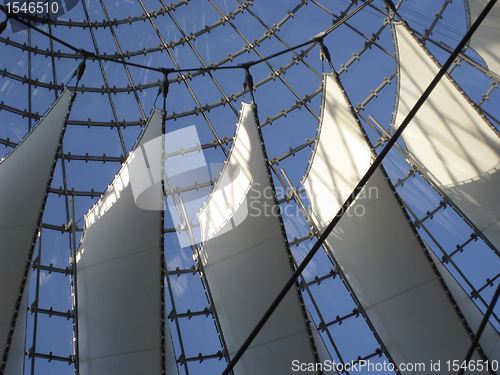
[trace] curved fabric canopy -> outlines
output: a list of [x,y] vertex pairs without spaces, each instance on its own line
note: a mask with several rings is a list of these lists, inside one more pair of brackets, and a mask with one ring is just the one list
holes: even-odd
[[[289,256],[290,251],[285,241],[279,207],[273,194],[274,188],[269,176],[265,151],[261,145],[255,106],[243,103],[234,143],[228,160],[213,193],[199,214],[202,231],[204,269],[230,359],[235,354],[292,274]],[[318,351],[324,353],[322,340],[313,342],[313,333],[316,327],[310,327],[299,290],[293,287],[235,367],[235,374],[260,375],[289,374],[294,359],[300,363],[318,363]]]
[[[59,149],[73,95],[70,91],[64,91],[37,125],[6,158],[0,161],[0,298],[0,343],[5,360],[9,351],[7,374],[22,373],[24,362],[24,334],[26,314],[26,306],[19,303],[26,288],[28,271],[47,195],[56,161],[56,156]],[[9,337],[12,321],[17,317],[14,346],[6,347]],[[26,304],[27,295],[23,299]]]
[[[473,36],[470,42],[470,46],[483,58],[489,70],[499,76],[500,76],[500,4],[496,3],[495,5]],[[487,0],[467,0],[470,16],[470,24],[472,24],[477,18],[488,2]]]
[[[476,333],[485,314],[483,314],[463,289],[456,281],[447,269],[433,253],[431,253],[433,261],[436,265],[440,273],[443,277],[460,309],[471,328]],[[487,323],[479,343],[490,360],[500,358],[500,335],[491,323]]]
[[[299,198],[307,195],[298,187],[314,148],[324,86],[322,72],[328,67],[326,46],[346,90],[373,144],[382,145],[387,139],[395,100],[397,74],[391,25],[384,1],[178,0],[170,2],[154,0],[103,1],[97,0],[44,0],[40,1],[58,9],[47,22],[36,22],[32,29],[0,14],[0,51],[0,160],[22,139],[66,87],[77,92],[57,160],[28,276],[27,319],[20,313],[10,353],[28,353],[8,361],[8,366],[17,364],[7,375],[30,375],[73,375],[79,366],[75,345],[75,325],[80,323],[75,314],[73,279],[76,271],[71,259],[83,233],[84,217],[106,191],[106,195],[87,218],[86,239],[100,235],[99,250],[113,243],[128,249],[129,224],[137,217],[118,217],[116,227],[106,217],[129,207],[124,198],[151,212],[164,205],[164,260],[168,267],[165,287],[168,318],[179,374],[222,374],[228,357],[217,316],[219,309],[206,294],[208,284],[196,244],[200,242],[201,230],[196,215],[212,189],[232,145],[242,100],[248,99],[252,76],[270,174],[277,191],[293,262],[300,262],[314,243],[315,228],[304,216]],[[404,154],[396,151],[388,154],[384,166],[412,214],[412,223],[430,232],[428,245],[443,261],[481,310],[485,309],[499,280],[500,258],[474,232],[433,188],[408,164]],[[345,285],[346,281],[324,251],[319,251],[305,270],[299,283],[304,302],[322,337],[333,360],[343,364],[363,358],[376,365],[388,360],[384,347]],[[444,58],[457,42],[467,25],[465,0],[403,0],[397,12],[440,58]],[[340,194],[350,194],[350,183],[358,180],[372,155],[363,146],[352,152],[345,146],[363,137],[344,127],[333,134],[346,142],[332,149],[350,166],[345,172],[329,162],[324,165],[336,170],[335,175],[316,173],[314,167],[309,174],[336,186],[337,191],[313,190],[321,209],[317,214],[318,222],[326,223],[341,201]],[[163,102],[166,92],[166,136],[174,139],[165,168],[164,203],[153,196],[158,182],[152,155],[157,144],[146,142],[128,166],[131,194],[123,189],[124,181],[114,179],[141,134],[153,105]],[[99,332],[84,322],[82,328],[105,336],[123,313],[134,319],[135,303],[124,308],[110,302],[131,285],[152,282],[156,291],[157,266],[142,280],[143,269],[139,263],[123,268],[124,274],[107,272],[96,276],[103,284],[86,284],[86,275],[79,279],[81,288],[111,297],[102,303],[111,309],[102,313],[103,321],[112,322]],[[249,180],[235,168],[228,171],[211,199],[224,202],[222,214],[213,209],[214,220],[204,227],[210,240],[222,241],[228,216],[235,231],[245,223],[243,211],[235,211],[244,202]],[[478,63],[454,65],[453,77],[484,109],[491,120],[500,119],[498,80]],[[275,272],[264,260],[249,270],[248,261],[224,279],[237,285],[239,275],[248,273],[260,281],[262,271]],[[109,262],[96,265],[106,271],[131,257],[112,258]],[[343,114],[343,124],[353,120],[351,110],[339,106],[334,111]],[[500,330],[500,303],[489,321]],[[17,183],[36,190],[27,173]],[[310,325],[320,361],[321,351],[316,330]],[[83,265],[91,252],[88,246],[79,258]],[[20,281],[6,284],[18,293]],[[86,71],[77,82],[80,71],[85,56]],[[117,354],[89,345],[102,354]],[[137,297],[135,288],[129,288],[131,300]],[[317,150],[315,164],[324,159]],[[471,46],[467,56],[477,56]],[[25,338],[19,328],[27,326]],[[114,282],[118,292],[109,292]],[[151,363],[157,366],[157,351]],[[10,307],[7,322],[13,318]]]
[[[442,192],[490,241],[496,249],[500,249],[500,201],[497,194],[500,189],[500,139],[498,134],[473,105],[470,99],[466,97],[449,77],[444,77],[418,112],[402,136],[412,157]],[[394,28],[397,41],[399,65],[399,99],[394,126],[398,127],[440,68],[430,57],[426,49],[419,44],[403,24],[394,24]]]
[[[333,256],[337,261],[385,347],[397,366],[401,368],[407,363],[435,363],[460,358],[468,351],[471,341],[457,312],[448,298],[446,288],[435,271],[421,240],[412,228],[399,200],[384,170],[381,166],[371,178],[353,205],[349,208],[328,238],[327,242]],[[364,175],[369,166],[370,147],[364,137],[364,133],[353,115],[351,119],[344,117],[353,112],[336,75],[326,75],[322,118],[315,153],[307,175],[303,180],[308,196],[313,218],[321,231],[337,212],[338,207],[331,207],[332,196],[343,203],[359,181],[346,181],[343,176],[352,174],[352,165],[363,165],[358,174]],[[345,143],[343,138],[337,135],[351,133],[351,143]],[[422,370],[414,369],[410,373],[419,374]],[[452,374],[443,368],[440,374]]]
[[[168,374],[176,374],[177,370],[168,325],[164,325],[161,314],[162,294],[161,287],[161,239],[163,235],[161,225],[162,208],[158,203],[162,201],[161,183],[151,184],[161,172],[155,173],[153,166],[160,168],[162,137],[162,113],[156,109],[152,114],[140,141],[106,192],[85,217],[85,231],[77,253],[77,277],[79,357],[80,374],[147,374],[154,375],[161,374],[162,350],[166,351],[165,358]],[[161,339],[165,335],[166,348],[162,348]],[[147,197],[142,199],[139,193],[147,191]],[[149,163],[145,164],[143,150],[148,157]]]

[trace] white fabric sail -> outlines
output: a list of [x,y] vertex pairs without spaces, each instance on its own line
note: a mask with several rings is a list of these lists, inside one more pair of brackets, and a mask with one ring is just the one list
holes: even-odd
[[[324,107],[319,131],[321,138],[314,150],[313,158],[303,179],[302,183],[309,195],[309,203],[318,223],[322,225],[328,224],[342,206],[346,198],[351,194],[353,189],[365,174],[371,163],[371,153],[350,106],[346,105],[345,96],[341,90],[336,88],[333,77],[327,75],[325,81],[327,93],[324,97]],[[332,143],[328,144],[331,139]]]
[[[480,325],[484,315],[475,304],[446,268],[431,251],[432,258],[444,280],[449,287],[450,291],[464,316],[474,333],[476,332]],[[486,356],[491,360],[500,359],[500,335],[492,324],[488,322],[481,336],[479,343],[485,352]]]
[[[462,358],[469,348],[471,341],[424,251],[423,245],[414,232],[383,169],[379,168],[371,178],[364,190],[342,218],[327,240],[328,245],[384,345],[397,366],[406,373],[420,374],[430,372],[430,365],[439,361],[443,364],[448,360]],[[341,177],[352,172],[352,165],[364,165],[358,172],[362,176],[368,168],[370,148],[356,119],[343,119],[351,107],[334,75],[326,75],[325,80],[325,91],[319,137],[309,170],[303,181],[312,209],[312,218],[322,230],[338,211],[339,206],[330,207],[333,198],[322,194],[339,195],[333,199],[344,202],[358,181],[347,182]],[[348,128],[352,134],[357,134],[348,145],[342,138],[334,135],[347,131],[339,128]],[[426,369],[418,368],[409,369],[403,366],[410,363],[422,363]],[[442,365],[440,371],[432,371],[441,374],[452,374]],[[338,149],[344,150],[344,154],[339,156]],[[339,188],[334,183],[342,184]]]
[[[213,193],[199,214],[203,243],[202,252],[204,269],[230,358],[235,354],[292,274],[288,249],[286,244],[265,156],[262,146],[254,106],[243,103],[240,119],[231,153]],[[307,315],[297,289],[293,287],[233,370],[238,375],[251,374],[271,375],[292,373],[292,360],[301,363],[316,363],[318,357],[312,344],[311,331],[306,322]],[[324,343],[317,342],[316,347]]]
[[[471,39],[469,44],[484,60],[489,70],[499,76],[500,76],[500,4],[496,2],[496,4],[482,23]],[[470,20],[470,26],[475,21],[488,2],[487,0],[467,0]]]
[[26,327],[28,311],[27,311],[29,288],[27,283],[25,288],[21,304],[22,307],[19,312],[16,323],[16,327],[14,332],[6,365],[4,375],[18,375],[24,373],[25,355],[26,350],[25,346],[26,340]]
[[[148,170],[143,155],[147,155],[149,167],[161,168],[162,143],[161,138],[162,113],[156,109],[151,116],[142,138],[104,195],[86,215],[84,234],[77,253],[77,277],[79,357],[80,374],[103,374],[112,375],[135,374],[154,375],[161,374],[161,285],[160,243],[162,234],[161,221],[163,197],[161,187],[160,170]],[[166,366],[169,374],[178,374],[167,323],[165,328],[166,346]],[[140,176],[147,176],[147,181],[141,180]],[[138,194],[147,191],[145,198]],[[145,170],[139,169],[142,164]],[[137,183],[144,183],[148,186],[144,186]],[[156,150],[150,149],[156,145]]]
[[[500,201],[497,194],[500,189],[500,138],[484,117],[480,115],[472,103],[447,75],[441,80],[403,134],[403,138],[413,159],[443,193],[486,237],[496,248],[500,250]],[[394,24],[399,60],[399,101],[394,125],[398,127],[438,71],[439,67],[403,24]]]
[[[54,104],[34,128],[6,158],[0,161],[0,317],[0,348],[5,352],[12,320],[18,299],[27,285],[26,275],[30,262],[28,258],[34,248],[39,224],[44,207],[45,198],[49,188],[61,138],[65,128],[65,120],[71,103],[72,93],[65,90]],[[6,374],[20,374],[24,364],[24,334],[26,318],[26,308],[24,304],[19,310],[14,338],[9,351]]]

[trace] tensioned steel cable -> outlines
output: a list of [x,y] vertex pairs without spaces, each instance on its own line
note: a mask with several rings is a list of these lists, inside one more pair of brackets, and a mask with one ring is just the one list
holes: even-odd
[[484,9],[437,74],[403,121],[397,130],[380,153],[339,210],[336,215],[326,228],[318,240],[314,245],[266,312],[234,356],[221,375],[228,375],[248,348],[274,312],[309,263],[338,223],[344,214],[355,200],[375,171],[381,165],[382,161],[402,134],[431,93],[436,86],[465,46],[469,40],[498,0],[490,0]]
[[[37,269],[36,290],[37,296],[35,302],[35,313],[33,331],[33,341],[32,345],[33,355],[31,365],[31,374],[35,374],[35,368],[36,356],[35,356],[37,345],[38,322],[39,312],[39,292],[41,280],[40,277],[40,269],[38,266]],[[52,53],[51,61],[52,63],[52,73],[55,86],[54,94],[56,101],[59,95],[57,87],[57,75],[54,52],[54,43],[53,39],[49,39],[50,49]],[[61,159],[61,167],[64,187],[67,191],[66,167],[65,161]],[[64,196],[66,216],[66,223],[69,223],[70,215],[68,196]],[[40,230],[40,234],[38,254],[39,260],[41,260],[42,248],[42,230]],[[28,28],[28,35],[29,37],[28,44],[29,52],[32,48],[31,36],[32,32],[31,28]],[[29,67],[30,72],[29,76],[31,80],[31,54],[30,52]],[[32,96],[30,87],[29,92],[29,100],[31,106]],[[61,154],[64,154],[64,150],[63,141],[61,143]],[[52,34],[52,25],[48,26],[50,36]],[[71,234],[69,237],[69,248],[71,248]],[[49,15],[51,10],[48,6]],[[31,126],[31,115],[29,119]],[[32,113],[31,108],[28,112]],[[31,82],[30,83],[31,88]]]
[[[460,369],[457,375],[463,375],[469,367],[469,362],[471,359],[475,349],[477,346],[491,315],[496,304],[500,296],[500,284],[499,284],[487,310],[484,315],[479,327],[476,333],[473,341],[466,355],[463,363],[460,367]],[[493,0],[491,1],[497,1]]]
[[[185,75],[181,73],[180,76],[181,80],[183,81],[191,96],[195,102],[197,107],[202,109],[201,112],[202,115],[216,139],[221,149],[226,157],[228,156],[227,150],[225,148],[212,123],[211,122],[194,92]],[[167,44],[152,18],[146,8],[142,0],[138,0],[142,8],[149,20],[152,26],[160,40],[162,45],[166,46]],[[179,70],[179,66],[174,56],[171,51],[167,47],[167,53],[175,66]],[[166,80],[169,73],[171,73],[173,69],[164,69],[163,72]]]
[[[25,21],[25,19],[29,21],[35,21],[40,22],[40,18],[31,16],[27,14],[13,13],[8,13],[7,9],[4,5],[0,5],[0,9],[10,18],[14,19],[26,26],[57,42],[79,54],[89,59],[107,61],[136,67],[149,70],[156,71],[162,73],[179,73],[193,71],[199,71],[204,72],[228,69],[245,69],[242,64],[226,66],[214,66],[191,68],[156,68],[130,62],[103,56],[76,47],[71,44],[64,41]],[[308,41],[299,44],[254,61],[244,64],[250,67],[287,53],[310,44],[318,42],[355,15],[365,7],[370,4],[373,0],[368,0],[350,13],[339,19],[325,31],[313,37]]]
[[[121,60],[120,63],[122,63]],[[144,68],[146,68],[145,66]],[[235,68],[236,68],[236,67],[235,66]],[[155,68],[155,70],[156,70],[156,69]]]
[[[187,43],[197,58],[203,66],[203,68],[207,68],[207,65],[196,49],[191,41],[187,36],[186,32],[182,28],[179,23],[173,15],[171,11],[167,11],[167,13],[176,26],[180,32],[183,38],[187,40]],[[214,83],[225,99],[228,103],[234,114],[238,117],[238,111],[230,100],[228,96],[216,78],[210,70],[207,73]],[[163,0],[160,0],[161,3],[165,8],[166,6]]]
[[[255,13],[248,7],[247,12],[253,16],[261,25],[265,27],[270,34],[268,35],[272,35],[287,48],[291,47],[275,32],[273,32],[273,28],[269,27],[264,21],[264,20]],[[322,79],[321,75],[302,58],[294,51],[292,51],[295,57],[300,58],[301,63],[302,63],[314,74],[320,79]],[[306,3],[302,2],[296,6],[290,13],[294,14]],[[348,11],[353,4],[352,2],[347,9]],[[242,6],[242,0],[237,0]]]
[[[299,100],[301,99],[297,93],[287,82],[280,73],[280,71],[275,69],[268,61],[268,60],[273,58],[273,55],[265,57],[258,51],[254,44],[251,43],[248,39],[234,24],[234,23],[228,20],[228,24],[237,32],[247,45],[251,47],[256,54],[261,58],[255,62],[251,61],[240,65],[245,69],[245,81],[250,81],[249,77],[251,77],[249,72],[249,68],[261,62],[265,63],[276,77],[282,82],[295,97]],[[324,36],[321,32],[317,37],[312,38],[307,44],[310,44],[309,49],[313,48],[317,42],[323,40]],[[319,122],[319,118],[313,110],[306,104],[304,106]],[[252,84],[248,85],[244,84],[244,88],[247,86],[251,88],[250,91],[252,101],[254,101],[253,92],[253,79]],[[222,15],[223,13],[212,0],[209,0],[210,4]],[[275,174],[278,176],[278,173]]]

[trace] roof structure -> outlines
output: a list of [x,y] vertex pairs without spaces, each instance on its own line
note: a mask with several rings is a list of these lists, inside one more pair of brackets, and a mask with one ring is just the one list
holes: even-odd
[[[25,375],[92,374],[91,362],[111,353],[110,365],[128,350],[146,350],[148,343],[85,352],[85,367],[79,362],[79,311],[85,311],[85,332],[100,331],[87,325],[92,319],[79,303],[97,292],[111,301],[101,312],[106,322],[127,322],[124,317],[159,308],[155,319],[141,321],[144,327],[158,326],[155,358],[167,353],[158,365],[168,374],[223,374],[242,338],[226,340],[245,331],[231,326],[240,320],[217,313],[222,303],[258,303],[259,290],[245,285],[247,292],[257,294],[232,301],[222,300],[234,285],[216,284],[211,259],[215,250],[199,243],[208,233],[217,245],[225,242],[221,228],[230,222],[236,229],[241,221],[234,214],[248,190],[231,187],[234,181],[252,182],[230,163],[241,115],[250,108],[257,110],[262,146],[261,155],[270,179],[260,192],[265,198],[247,210],[258,209],[267,227],[284,225],[279,244],[290,257],[286,269],[261,256],[248,269],[241,259],[222,267],[226,281],[244,274],[253,277],[255,286],[284,283],[282,276],[302,262],[321,234],[322,223],[310,217],[328,200],[321,189],[313,199],[305,175],[328,178],[322,171],[311,171],[318,155],[328,155],[328,143],[321,146],[319,124],[326,107],[325,77],[334,69],[351,106],[330,110],[357,129],[341,134],[363,140],[365,160],[332,180],[349,180],[341,195],[389,141],[411,106],[402,97],[405,81],[420,86],[421,71],[411,76],[408,65],[420,58],[429,62],[428,82],[450,55],[488,1],[414,0],[401,1],[295,0],[185,0],[168,4],[162,0],[73,0],[2,2],[0,9],[10,16],[0,19],[0,89],[0,180],[4,164],[30,137],[36,146],[36,130],[51,113],[54,104],[75,92],[55,162],[48,192],[40,223],[27,231],[29,259],[23,260],[28,278],[22,313],[10,321],[15,305],[0,311],[2,333],[15,325],[25,328],[25,349],[12,353],[23,345],[18,337],[10,350],[1,342],[0,374],[12,375],[23,365]],[[499,5],[495,5],[483,28],[453,62],[438,100],[426,101],[425,116],[414,120],[425,128],[427,115],[443,119],[447,106],[444,92],[456,90],[451,96],[470,117],[477,116],[484,138],[468,137],[466,128],[454,142],[444,140],[434,143],[433,161],[444,160],[445,178],[439,175],[439,166],[431,169],[415,137],[400,138],[383,161],[383,186],[397,193],[400,213],[416,233],[434,271],[445,276],[435,283],[447,284],[470,325],[470,336],[490,304],[500,282],[500,252],[495,246],[496,205],[468,198],[480,191],[481,198],[498,190],[480,188],[495,177],[500,124],[499,57],[484,50],[500,51]],[[298,312],[295,318],[313,322],[300,328],[312,335],[305,346],[312,349],[311,359],[331,358],[344,371],[348,364],[384,366],[382,373],[426,373],[417,368],[394,370],[386,365],[402,362],[390,354],[388,341],[367,310],[367,298],[330,249],[331,242],[316,254],[296,282]],[[107,245],[118,251],[99,275],[107,285],[100,290],[98,281],[81,276],[91,294],[78,296],[78,266],[86,256],[99,258]],[[158,280],[160,300],[127,308],[120,285],[134,298],[146,297],[136,285],[146,285],[147,264],[157,255],[161,261],[151,269],[150,280]],[[126,227],[140,218],[118,213],[133,200],[147,218],[148,230],[160,233],[157,241],[143,240]],[[500,329],[500,304],[492,310],[481,355],[493,362]],[[149,249],[159,247],[150,258],[121,260],[120,249],[133,245],[128,236]],[[159,220],[146,196],[160,184],[165,194],[165,208]],[[479,173],[459,179],[451,166],[453,160],[469,160]],[[25,194],[30,178],[19,173],[9,183],[11,196]],[[152,147],[163,146],[167,179],[158,178]],[[151,120],[161,127],[159,144],[140,138]],[[227,210],[211,214],[220,220],[205,229],[207,210],[217,211],[214,201],[227,199]],[[29,151],[32,167],[43,161],[44,147],[32,146]],[[123,175],[136,167],[148,171],[125,186]],[[107,220],[106,213],[120,216],[123,224],[96,227]],[[475,204],[483,209],[479,220],[468,212]],[[399,57],[403,49],[414,51],[409,61]],[[84,254],[85,241],[96,242],[96,248]],[[480,168],[470,152],[489,162]],[[0,281],[11,277],[0,266]],[[295,373],[292,361],[282,374]],[[372,254],[363,259],[376,264],[378,257]],[[126,262],[121,275],[111,274]],[[252,374],[251,361],[241,361]],[[339,194],[334,194],[336,204],[342,204]],[[355,277],[364,278],[369,267]],[[470,145],[457,151],[455,144]],[[388,230],[386,237],[401,235]],[[0,257],[9,253],[0,246]],[[17,291],[23,277],[14,282]],[[276,199],[281,215],[273,206]],[[481,48],[492,42],[496,47]]]

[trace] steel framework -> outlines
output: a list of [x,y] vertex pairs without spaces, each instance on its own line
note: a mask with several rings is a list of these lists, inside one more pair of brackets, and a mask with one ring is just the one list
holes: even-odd
[[[168,5],[162,0],[134,0],[125,4],[83,0],[66,13],[36,25],[45,35],[30,27],[16,32],[8,27],[0,37],[2,53],[0,60],[0,141],[2,158],[26,135],[65,86],[75,90],[75,81],[69,78],[84,57],[88,67],[76,89],[77,94],[57,163],[31,269],[26,345],[25,375],[78,373],[78,359],[75,354],[74,257],[83,229],[82,217],[104,191],[132,148],[152,106],[157,102],[159,88],[166,76],[170,87],[166,102],[166,133],[195,123],[208,162],[224,162],[232,143],[240,100],[250,101],[249,90],[243,88],[245,66],[254,76],[253,94],[260,111],[261,127],[295,265],[302,261],[319,234],[309,217],[308,203],[299,182],[307,166],[319,119],[324,70],[330,70],[319,57],[318,32],[328,31],[321,40],[331,53],[332,61],[376,151],[380,151],[395,133],[390,125],[395,99],[396,64],[390,24],[393,16],[383,1],[342,1],[295,0],[293,9],[281,2],[202,0],[185,0]],[[418,232],[484,313],[500,280],[500,255],[449,201],[413,161],[400,140],[383,163]],[[166,211],[164,230],[165,292],[168,317],[180,374],[216,374],[225,370],[227,355],[195,240],[190,248],[179,249],[175,226]],[[365,360],[390,361],[388,354],[335,261],[320,251],[301,275],[300,282],[304,300],[334,360],[343,364]],[[401,0],[397,5],[399,17],[403,18],[442,64],[466,31],[466,13],[462,2]],[[473,50],[463,50],[448,71],[497,128],[500,123],[499,77],[487,70]],[[500,306],[492,311],[490,321],[500,332]],[[182,191],[213,185],[213,181],[200,181]],[[300,44],[305,45],[270,59],[266,57]],[[346,21],[345,17],[358,8],[359,12]],[[39,19],[21,18],[30,25]],[[176,186],[165,186],[171,191],[181,193]],[[177,209],[183,210],[183,202],[177,202]]]

